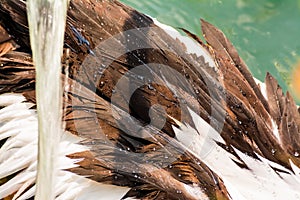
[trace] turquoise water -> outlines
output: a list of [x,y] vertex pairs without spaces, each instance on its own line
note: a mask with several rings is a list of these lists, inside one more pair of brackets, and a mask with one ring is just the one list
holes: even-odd
[[258,1],[252,0],[166,0],[122,0],[122,2],[133,7],[141,12],[146,13],[156,18],[161,22],[176,27],[182,27],[200,36],[201,34],[199,19],[202,18],[219,27],[233,43],[255,77],[263,81],[267,70],[277,78],[281,86],[286,90],[290,83],[290,76],[295,65],[300,58],[300,0],[262,0]]

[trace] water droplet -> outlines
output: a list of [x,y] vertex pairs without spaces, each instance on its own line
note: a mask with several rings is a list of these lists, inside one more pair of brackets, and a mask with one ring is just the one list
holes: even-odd
[[97,73],[95,73],[93,77],[94,79],[94,83],[97,79]]
[[140,75],[137,75],[137,78],[140,80],[144,80],[144,77]]
[[153,90],[155,88],[150,84],[148,84],[148,88],[149,90]]
[[275,154],[276,150],[274,149],[272,149],[271,152],[273,155]]

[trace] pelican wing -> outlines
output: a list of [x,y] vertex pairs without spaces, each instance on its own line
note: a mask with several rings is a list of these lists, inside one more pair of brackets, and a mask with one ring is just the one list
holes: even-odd
[[[231,43],[222,32],[209,23],[202,20],[202,28],[207,43],[200,40],[197,36],[184,30],[192,39],[180,35],[175,29],[159,23],[158,21],[116,1],[72,0],[68,12],[66,27],[62,77],[64,84],[64,114],[63,118],[67,135],[64,141],[69,145],[61,155],[62,170],[56,193],[59,199],[85,198],[85,194],[92,198],[93,191],[100,187],[98,194],[107,194],[107,188],[113,188],[116,194],[112,199],[129,198],[148,199],[223,199],[246,198],[251,191],[247,186],[256,183],[255,172],[262,180],[269,177],[273,182],[280,181],[278,187],[287,187],[289,192],[297,191],[297,176],[292,176],[300,166],[298,156],[299,112],[291,96],[283,94],[275,79],[268,74],[265,83],[257,83]],[[1,67],[0,93],[14,92],[22,94],[28,102],[35,104],[35,73],[31,58],[25,3],[20,0],[3,0],[0,5],[1,27],[8,33],[0,34],[0,46],[6,42],[19,45],[19,49],[7,48],[0,57]],[[19,168],[5,173],[1,179],[0,193],[3,197],[11,193],[31,197],[34,193],[34,176],[26,179],[34,169],[33,160],[26,162]],[[1,133],[1,151],[7,144],[8,138],[15,138]],[[267,187],[265,195],[272,193],[272,189]],[[22,169],[24,176],[17,172]],[[67,190],[66,183],[72,185]],[[253,165],[261,166],[261,170]],[[15,180],[18,184],[13,186]]]

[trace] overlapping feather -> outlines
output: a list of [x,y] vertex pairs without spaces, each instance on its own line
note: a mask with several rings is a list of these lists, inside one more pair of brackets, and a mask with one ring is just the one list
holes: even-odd
[[[67,200],[66,195],[74,197],[78,194],[73,192],[76,185],[83,185],[81,177],[86,177],[91,181],[84,186],[93,190],[94,186],[88,184],[102,183],[121,186],[119,195],[125,198],[158,199],[254,199],[270,197],[279,199],[288,192],[290,198],[298,198],[299,161],[298,156],[299,113],[290,95],[284,96],[275,79],[268,74],[264,85],[257,84],[232,45],[220,31],[203,20],[202,27],[208,45],[191,33],[186,32],[196,40],[184,39],[169,27],[163,26],[150,18],[116,1],[104,1],[98,2],[90,0],[80,1],[74,0],[70,3],[65,38],[65,49],[62,61],[69,73],[68,78],[65,74],[61,75],[68,83],[65,92],[64,104],[66,108],[64,115],[67,131],[82,138],[70,152],[64,152],[76,166],[63,172],[67,176],[59,183],[72,183],[64,193],[61,187],[58,193]],[[2,1],[0,8],[0,16],[11,23],[1,22],[2,27],[8,28],[23,48],[4,55],[0,58],[3,65],[0,69],[0,73],[5,79],[0,82],[1,92],[22,92],[27,101],[35,103],[33,69],[30,57],[25,9],[23,1]],[[127,99],[129,85],[117,83],[123,77],[127,80],[141,86]],[[128,51],[116,57],[121,50],[133,48],[126,40],[150,47]],[[166,119],[163,127],[148,114],[150,109],[158,119]],[[138,66],[152,76],[140,76],[140,71],[133,71]],[[168,70],[152,67],[151,63],[168,66]],[[118,39],[111,43],[103,43],[111,38]],[[147,82],[145,78],[150,78],[156,82]],[[13,174],[10,178],[14,179],[19,174]],[[79,146],[84,148],[77,151],[75,147]],[[154,107],[158,103],[162,107]]]

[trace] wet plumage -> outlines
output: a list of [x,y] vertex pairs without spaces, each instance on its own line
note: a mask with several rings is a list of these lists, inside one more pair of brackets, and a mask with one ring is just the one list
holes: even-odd
[[[206,43],[185,29],[186,34],[194,39],[194,43],[183,43],[173,35],[174,31],[146,16],[116,1],[72,0],[68,12],[64,53],[62,60],[63,66],[62,79],[65,84],[64,99],[64,117],[66,133],[61,145],[65,151],[61,153],[62,159],[58,187],[65,186],[56,192],[57,199],[96,199],[92,192],[93,188],[104,188],[102,194],[111,189],[113,184],[117,195],[110,198],[173,199],[256,199],[259,194],[261,199],[273,197],[279,199],[283,197],[299,198],[299,188],[300,118],[299,111],[290,93],[285,95],[275,79],[270,74],[266,75],[265,83],[259,83],[254,79],[235,49],[222,32],[207,22],[201,21],[202,29]],[[21,1],[3,1],[0,6],[1,25],[0,34],[0,79],[1,107],[1,159],[0,170],[6,169],[13,163],[20,163],[10,170],[2,171],[0,191],[1,198],[11,193],[28,198],[34,194],[34,184],[35,156],[30,154],[36,146],[34,133],[35,113],[35,73],[31,58],[25,3]],[[19,160],[7,160],[13,153]],[[23,143],[13,142],[18,136]],[[27,160],[22,160],[26,155],[30,155]],[[24,129],[26,125],[30,126],[30,130]],[[12,180],[21,182],[16,184]]]

